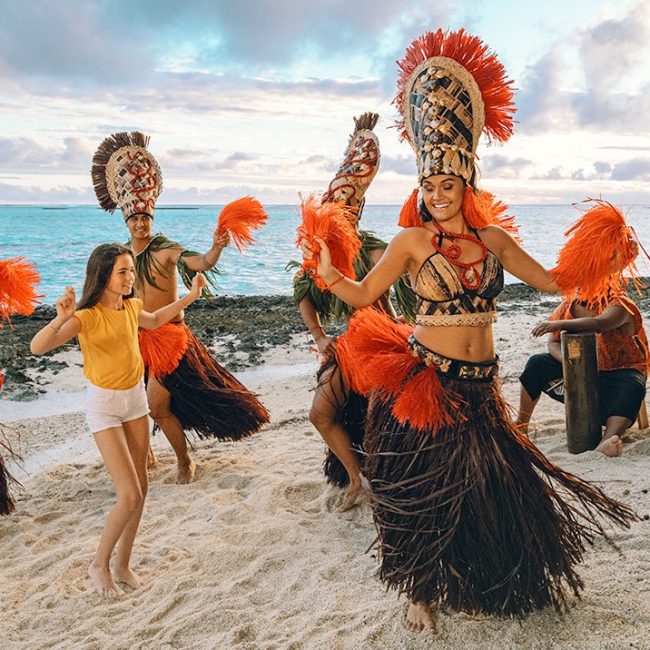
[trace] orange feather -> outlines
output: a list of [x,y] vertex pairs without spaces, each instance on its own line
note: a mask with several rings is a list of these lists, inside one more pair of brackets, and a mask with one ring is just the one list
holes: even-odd
[[519,241],[518,233],[519,229],[513,216],[505,214],[508,206],[502,202],[495,199],[494,195],[484,190],[473,190],[472,186],[467,186],[464,195],[462,209],[464,219],[469,226],[476,229],[480,229],[490,225],[497,225],[509,232]]
[[[588,199],[587,203],[594,205],[582,217],[565,232],[568,239],[558,254],[557,263],[551,272],[554,279],[567,299],[576,298],[593,306],[598,304],[610,295],[624,291],[627,281],[623,274],[625,270],[629,271],[636,284],[638,275],[634,261],[636,254],[630,241],[631,234],[621,211],[605,201]],[[614,259],[618,253],[619,259]]]
[[[355,279],[354,262],[360,251],[361,243],[356,231],[347,218],[348,208],[343,202],[328,202],[322,203],[314,197],[310,196],[303,200],[301,205],[302,221],[298,229],[296,242],[298,246],[304,239],[308,240],[316,256],[320,251],[320,247],[314,238],[319,237],[324,239],[330,251],[332,265],[346,277]],[[304,271],[315,273],[317,266],[317,257],[303,264]],[[318,288],[322,290],[326,290],[326,285],[320,277],[314,276],[314,280]]]
[[21,257],[17,257],[4,260],[0,260],[0,321],[5,320],[10,321],[11,314],[19,314],[27,316],[31,314],[42,295],[36,293],[36,287],[40,281],[40,276],[34,264]]
[[404,203],[399,215],[398,224],[401,227],[410,227],[423,225],[420,217],[418,204],[419,188],[415,188]]
[[[508,80],[505,69],[495,56],[489,52],[488,46],[477,37],[466,33],[464,29],[449,33],[439,29],[435,32],[428,32],[415,39],[407,49],[404,58],[397,63],[401,71],[398,80],[398,93],[394,101],[401,114],[406,116],[402,92],[409,77],[419,64],[434,56],[442,56],[452,59],[463,66],[473,77],[479,88],[485,107],[485,118],[484,131],[488,137],[503,142],[507,141],[513,132],[513,116],[515,109],[513,98],[512,80]],[[404,139],[408,139],[403,119],[398,123]]]
[[268,215],[260,202],[249,196],[234,201],[224,206],[219,216],[217,227],[217,233],[222,234],[228,233],[240,252],[247,246],[253,243],[252,231],[258,230],[268,222]]
[[151,376],[159,377],[169,374],[175,370],[186,351],[188,346],[188,335],[186,326],[167,323],[153,330],[145,329],[139,330],[139,344],[142,357],[148,372]]

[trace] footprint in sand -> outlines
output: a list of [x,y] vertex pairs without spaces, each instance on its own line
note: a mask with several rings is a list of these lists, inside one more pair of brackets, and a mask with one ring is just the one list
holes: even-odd
[[[312,504],[310,503],[322,495],[323,487],[321,483],[313,482],[315,483],[299,483],[287,486],[284,490],[284,495],[287,502],[292,506],[304,509],[307,504]],[[313,507],[308,510],[313,511]]]

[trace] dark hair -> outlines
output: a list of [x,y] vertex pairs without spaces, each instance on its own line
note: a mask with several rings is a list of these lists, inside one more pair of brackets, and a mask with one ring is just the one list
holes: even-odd
[[[130,255],[133,259],[133,252],[127,247],[120,244],[111,243],[109,244],[102,244],[94,249],[90,255],[87,263],[85,280],[82,295],[77,305],[78,310],[93,307],[98,303],[103,293],[106,288],[114,266],[116,258],[125,254]],[[133,297],[133,292],[125,298]]]

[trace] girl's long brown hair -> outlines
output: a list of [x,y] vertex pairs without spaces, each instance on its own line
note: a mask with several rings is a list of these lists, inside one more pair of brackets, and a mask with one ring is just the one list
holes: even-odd
[[[94,249],[90,255],[87,263],[85,280],[82,295],[77,305],[77,310],[91,308],[97,304],[106,288],[114,266],[116,258],[122,255],[130,255],[133,259],[133,252],[128,248],[120,244],[114,243],[102,244]],[[133,297],[133,290],[130,295],[125,297],[125,299]]]

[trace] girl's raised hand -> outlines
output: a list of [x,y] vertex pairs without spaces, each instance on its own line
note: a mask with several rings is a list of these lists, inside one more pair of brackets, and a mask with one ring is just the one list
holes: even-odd
[[199,298],[203,289],[207,286],[207,281],[202,273],[196,273],[192,281],[191,289],[189,295],[193,301]]
[[62,296],[59,297],[55,304],[57,313],[57,316],[67,321],[73,316],[76,309],[76,298],[74,290],[71,286],[67,286]]
[[300,242],[300,248],[303,255],[303,260],[308,261],[313,260],[315,257],[317,261],[317,274],[322,277],[332,272],[333,268],[331,260],[331,255],[328,247],[324,239],[316,236],[314,238],[320,249],[319,253],[317,254],[312,250],[312,246],[306,238]]

